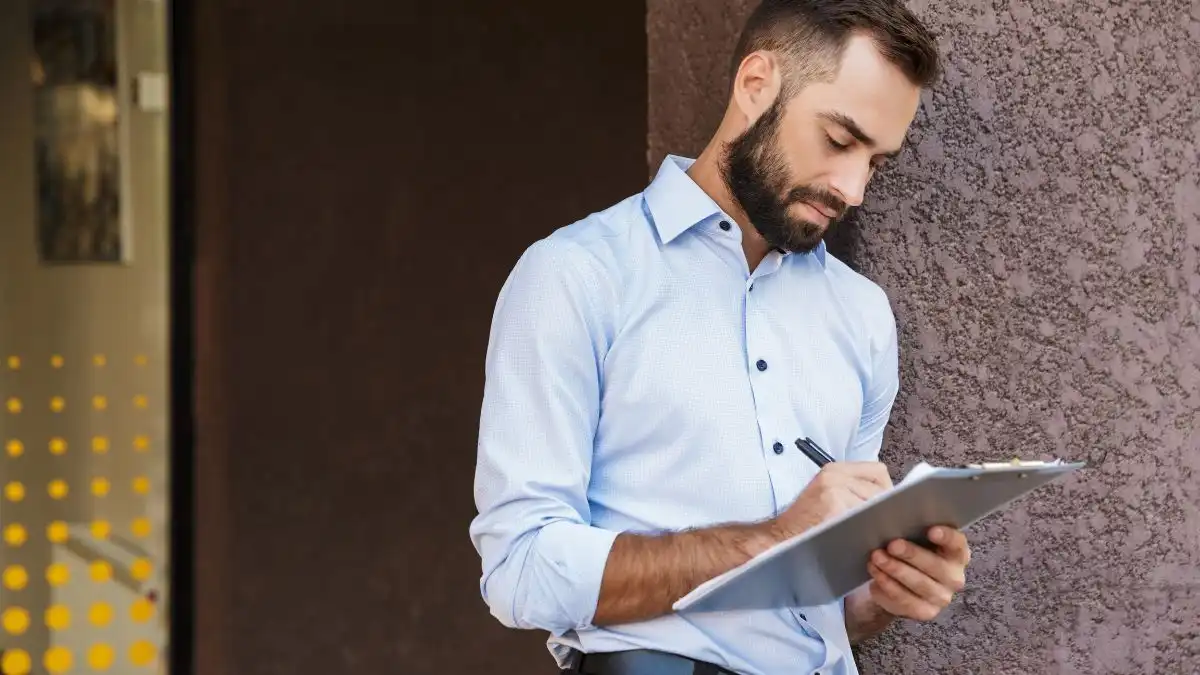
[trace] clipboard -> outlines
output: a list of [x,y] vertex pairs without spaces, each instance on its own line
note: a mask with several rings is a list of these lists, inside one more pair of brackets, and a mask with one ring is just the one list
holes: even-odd
[[914,467],[899,484],[848,511],[766,551],[746,563],[702,584],[672,605],[676,611],[705,612],[793,607],[812,607],[836,602],[871,579],[866,566],[870,553],[899,537],[928,548],[932,546],[924,536],[933,525],[950,525],[962,530],[1020,497],[1086,465],[1082,462],[1015,461],[977,464],[954,468],[941,468],[922,463]]

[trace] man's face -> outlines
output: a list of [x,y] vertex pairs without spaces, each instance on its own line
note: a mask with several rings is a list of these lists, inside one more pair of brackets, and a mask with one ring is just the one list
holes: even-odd
[[810,83],[787,101],[780,96],[737,138],[728,145],[722,171],[729,190],[768,245],[787,251],[808,252],[820,244],[828,228],[843,217],[849,207],[861,205],[865,188],[878,165],[898,152],[919,104],[920,89],[878,53],[871,39],[855,36],[847,46],[834,81]]

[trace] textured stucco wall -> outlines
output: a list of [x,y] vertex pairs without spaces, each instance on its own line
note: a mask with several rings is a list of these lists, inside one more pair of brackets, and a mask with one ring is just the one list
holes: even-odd
[[[1104,2],[923,0],[909,5],[935,28],[949,63],[945,79],[927,97],[901,161],[876,179],[859,219],[857,266],[889,291],[901,325],[903,386],[884,454],[897,478],[919,457],[938,462],[1055,454],[1092,462],[1086,474],[1040,493],[972,529],[976,555],[966,592],[934,625],[900,625],[862,651],[859,661],[866,673],[1200,673],[1200,440],[1195,423],[1200,417],[1200,268],[1200,0]],[[654,168],[665,152],[696,153],[715,126],[725,103],[726,57],[751,1],[650,0],[648,8],[650,96],[649,161]]]

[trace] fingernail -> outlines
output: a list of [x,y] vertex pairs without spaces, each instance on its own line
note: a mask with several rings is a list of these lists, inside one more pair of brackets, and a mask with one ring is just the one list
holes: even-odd
[[873,560],[876,565],[881,565],[885,564],[887,560],[887,556],[881,551],[876,551],[873,557]]
[[892,554],[898,556],[902,556],[906,554],[907,548],[904,542],[900,541],[894,541],[889,548]]
[[934,528],[931,532],[930,537],[933,542],[939,542],[943,539],[944,535],[944,531],[939,528]]

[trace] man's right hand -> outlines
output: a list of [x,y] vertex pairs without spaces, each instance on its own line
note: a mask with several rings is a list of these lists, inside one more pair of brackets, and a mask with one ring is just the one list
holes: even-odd
[[774,520],[784,539],[796,536],[809,529],[852,508],[875,495],[892,487],[892,482],[885,465],[878,462],[834,462],[825,465],[786,511]]

